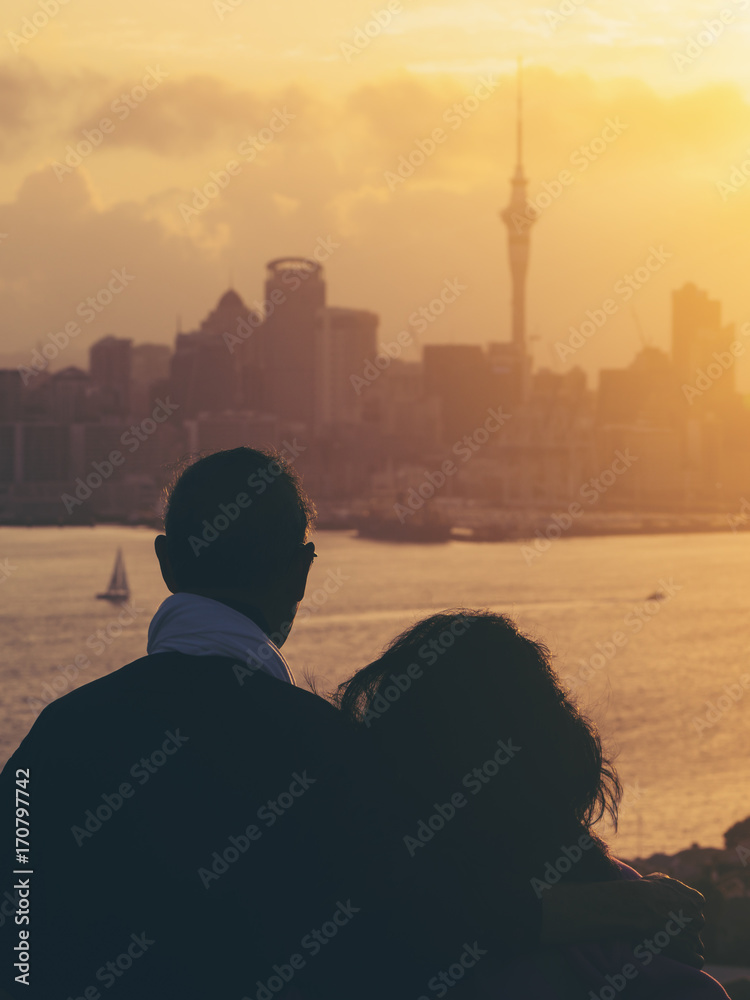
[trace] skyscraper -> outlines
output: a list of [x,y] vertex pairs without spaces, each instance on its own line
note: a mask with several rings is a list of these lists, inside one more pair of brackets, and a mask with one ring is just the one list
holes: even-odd
[[23,386],[21,372],[17,369],[0,369],[0,423],[10,423],[19,421],[22,417]]
[[[713,354],[727,352],[735,336],[734,324],[722,325],[722,308],[720,302],[710,299],[707,292],[701,290],[693,283],[688,283],[682,288],[673,292],[672,337],[672,358],[679,383],[694,384],[700,370],[717,363]],[[720,397],[724,398],[734,392],[734,371],[732,366],[720,379],[721,386],[711,392],[711,398],[714,402]]]
[[239,379],[233,358],[221,336],[208,332],[195,331],[187,333],[176,333],[175,349],[170,361],[170,376],[171,388],[180,407],[183,419],[203,413],[219,413],[237,408],[239,400]]
[[171,348],[164,344],[143,343],[134,345],[131,357],[131,410],[134,415],[145,414],[153,405],[150,400],[159,392],[158,385],[164,386],[168,382],[170,372]]
[[108,335],[91,345],[89,353],[89,367],[92,380],[100,393],[103,411],[124,415],[128,414],[130,409],[130,391],[132,340]]
[[516,169],[511,181],[511,199],[507,207],[499,213],[508,230],[508,245],[512,284],[511,324],[513,354],[516,360],[521,399],[526,397],[530,372],[530,359],[527,353],[526,332],[526,287],[530,250],[530,232],[535,220],[529,216],[527,193],[528,182],[523,165],[523,75],[522,62],[519,57],[517,85],[516,160]]
[[335,425],[358,423],[362,418],[362,398],[352,389],[351,376],[361,371],[364,363],[376,356],[379,315],[366,310],[328,306],[323,311],[323,319],[319,344],[316,404],[316,431]]
[[321,264],[307,258],[287,257],[268,262],[265,289],[265,317],[261,331],[262,354],[265,368],[265,410],[283,415],[285,420],[305,423],[311,430],[315,423],[319,345],[324,321],[323,311],[326,303],[326,287]]

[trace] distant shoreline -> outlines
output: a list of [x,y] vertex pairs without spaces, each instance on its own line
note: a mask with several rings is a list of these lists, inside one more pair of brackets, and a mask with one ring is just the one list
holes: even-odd
[[[422,537],[412,530],[416,526],[393,519],[380,519],[377,533],[365,529],[361,518],[344,516],[332,518],[324,515],[317,520],[316,531],[358,532],[364,539],[400,543],[463,541],[468,543],[503,542],[519,543],[557,540],[561,538],[589,538],[615,536],[639,536],[750,532],[750,518],[743,515],[715,514],[657,514],[637,515],[621,513],[584,515],[580,520],[567,523],[564,514],[552,513],[517,514],[511,511],[493,512],[495,518],[474,517],[475,524],[467,523],[468,518],[461,518],[462,523],[452,524],[448,517],[443,521],[445,528],[440,538]],[[66,527],[144,527],[159,531],[163,530],[161,521],[154,516],[135,519],[18,519],[0,521],[0,528]]]

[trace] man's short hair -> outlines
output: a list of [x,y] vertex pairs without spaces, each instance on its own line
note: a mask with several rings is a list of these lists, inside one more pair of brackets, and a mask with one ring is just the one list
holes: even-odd
[[204,589],[255,586],[274,579],[287,568],[296,549],[306,542],[316,516],[314,505],[303,490],[299,475],[283,457],[273,451],[240,447],[202,456],[184,467],[168,490],[164,519],[167,549],[178,586]]

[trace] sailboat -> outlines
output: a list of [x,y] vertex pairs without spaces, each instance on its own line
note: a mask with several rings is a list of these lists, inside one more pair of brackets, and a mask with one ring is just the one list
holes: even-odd
[[122,553],[122,549],[118,548],[112,574],[106,592],[97,594],[97,598],[118,602],[127,600],[130,596],[130,592]]

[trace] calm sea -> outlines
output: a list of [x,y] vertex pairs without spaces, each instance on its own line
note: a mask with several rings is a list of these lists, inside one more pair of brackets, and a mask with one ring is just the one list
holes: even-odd
[[[322,533],[315,537],[320,557],[314,565],[304,621],[300,619],[284,650],[300,682],[306,670],[326,688],[374,658],[387,641],[419,616],[454,606],[490,608],[508,613],[553,650],[557,665],[616,752],[626,790],[620,833],[612,839],[621,857],[676,851],[689,845],[720,846],[725,829],[750,814],[750,699],[740,679],[750,680],[750,533],[561,539],[529,564],[520,544],[399,545],[359,540],[346,533]],[[2,622],[0,753],[3,763],[22,739],[45,700],[106,673],[144,654],[148,621],[166,594],[153,553],[153,531],[140,528],[0,528],[0,618]],[[94,595],[106,586],[118,546],[122,547],[133,594],[133,621],[117,625],[118,610]],[[647,604],[647,598],[658,589],[665,599]]]

